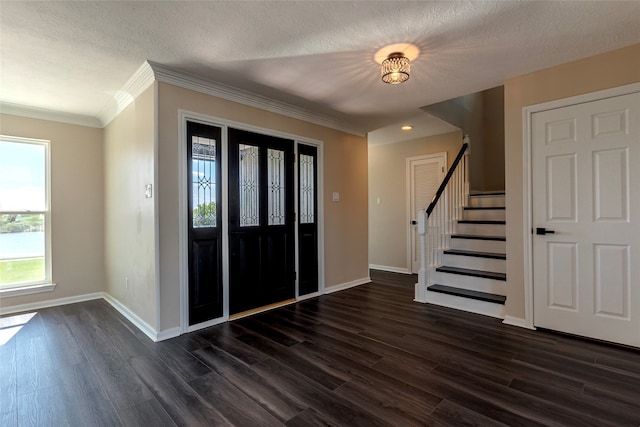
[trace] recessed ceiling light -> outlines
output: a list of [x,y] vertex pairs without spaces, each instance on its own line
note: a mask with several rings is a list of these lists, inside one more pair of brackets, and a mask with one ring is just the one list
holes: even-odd
[[408,131],[413,129],[413,126],[409,125],[405,125],[400,128],[404,131]]

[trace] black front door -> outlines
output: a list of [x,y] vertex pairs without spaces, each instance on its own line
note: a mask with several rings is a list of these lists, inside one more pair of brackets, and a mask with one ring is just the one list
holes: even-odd
[[220,146],[221,128],[194,122],[187,122],[188,198],[188,227],[189,289],[189,325],[195,324],[223,316],[222,251],[222,234],[220,181]]
[[294,228],[293,141],[235,129],[229,129],[229,249],[230,253],[229,270],[229,308],[231,315],[293,298],[295,294],[295,278],[294,259],[295,251]]

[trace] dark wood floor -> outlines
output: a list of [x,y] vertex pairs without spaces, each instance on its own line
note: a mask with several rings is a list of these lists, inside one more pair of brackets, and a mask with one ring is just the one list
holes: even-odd
[[560,425],[571,426],[640,425],[640,352],[540,331],[535,332],[502,325],[500,320],[412,302],[414,278],[372,271],[372,283],[158,343],[149,340],[104,301],[100,300],[41,310],[8,342],[0,347],[0,425],[109,426],[214,425],[275,426],[343,425],[347,426],[410,425]]

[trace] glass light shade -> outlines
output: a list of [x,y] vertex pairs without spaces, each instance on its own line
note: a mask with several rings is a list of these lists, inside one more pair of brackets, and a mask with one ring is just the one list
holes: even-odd
[[390,84],[399,84],[408,80],[410,75],[410,60],[401,53],[400,52],[390,53],[387,59],[384,60],[381,65],[381,77],[383,82]]

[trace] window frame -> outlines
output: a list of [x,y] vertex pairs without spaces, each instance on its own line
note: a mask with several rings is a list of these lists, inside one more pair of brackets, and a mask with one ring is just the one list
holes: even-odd
[[44,163],[45,193],[45,203],[44,210],[40,211],[26,210],[4,210],[0,209],[0,215],[5,214],[40,214],[44,216],[44,231],[45,243],[44,241],[45,277],[39,280],[6,284],[0,284],[0,296],[4,298],[42,292],[52,291],[56,286],[52,281],[52,250],[51,227],[51,145],[50,140],[20,137],[0,134],[0,140],[4,142],[15,143],[39,145],[44,147],[44,155],[45,159]]

